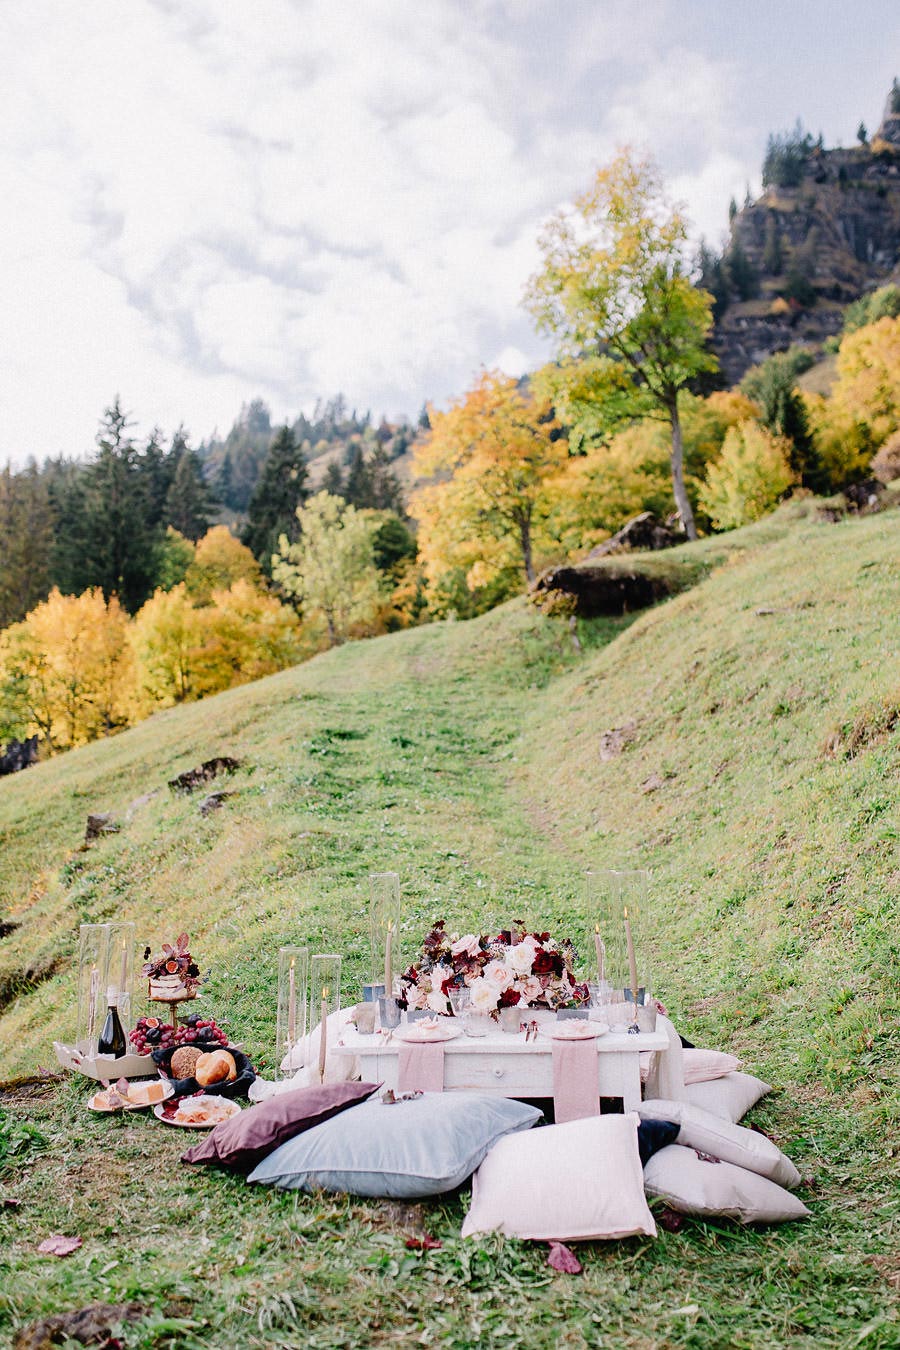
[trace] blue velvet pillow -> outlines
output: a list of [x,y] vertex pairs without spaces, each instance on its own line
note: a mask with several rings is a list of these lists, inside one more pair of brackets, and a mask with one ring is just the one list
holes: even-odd
[[453,1190],[475,1171],[491,1147],[505,1134],[532,1127],[543,1115],[538,1108],[507,1098],[470,1093],[426,1093],[417,1098],[385,1106],[378,1097],[354,1107],[284,1143],[258,1164],[247,1180],[289,1189],[334,1191],[373,1197],[418,1198]]

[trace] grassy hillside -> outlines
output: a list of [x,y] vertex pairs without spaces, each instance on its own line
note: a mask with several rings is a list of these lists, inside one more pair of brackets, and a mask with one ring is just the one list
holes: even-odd
[[[900,556],[897,513],[828,525],[805,520],[744,531],[742,546],[693,589],[636,619],[580,626],[580,652],[567,625],[515,603],[469,624],[445,624],[345,647],[296,670],[154,718],[108,743],[85,748],[0,784],[0,918],[22,925],[0,942],[0,1072],[5,1077],[52,1063],[51,1038],[72,1033],[72,959],[78,922],[128,914],[151,945],[186,927],[211,978],[203,999],[264,1068],[272,1064],[275,948],[287,938],[346,953],[346,999],[365,973],[364,886],[369,870],[399,870],[414,934],[432,917],[486,924],[515,911],[576,934],[587,926],[580,879],[585,866],[648,865],[654,870],[657,989],[690,1039],[735,1051],[778,1088],[756,1114],[808,1176],[812,1223],[759,1233],[694,1222],[657,1240],[586,1248],[583,1280],[552,1276],[528,1244],[457,1241],[466,1193],[411,1215],[377,1203],[280,1197],[177,1167],[183,1140],[148,1119],[88,1119],[83,1084],[70,1080],[29,1102],[7,1102],[7,1134],[32,1121],[48,1141],[7,1172],[4,1193],[23,1200],[19,1213],[0,1210],[0,1328],[94,1300],[140,1300],[146,1315],[125,1336],[126,1345],[443,1346],[896,1346],[898,1339],[898,1105],[900,669]],[[218,753],[242,759],[229,801],[207,820],[165,780]],[[111,810],[123,820],[122,832],[78,852],[88,810]],[[53,1231],[81,1233],[85,1246],[64,1263],[35,1256],[37,1241]],[[403,1238],[421,1220],[445,1245],[427,1254],[408,1252]],[[605,759],[600,735],[624,727],[622,753]]]

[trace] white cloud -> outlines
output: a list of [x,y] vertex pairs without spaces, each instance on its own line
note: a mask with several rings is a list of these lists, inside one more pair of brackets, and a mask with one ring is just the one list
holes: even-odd
[[537,0],[277,0],[93,0],[85,7],[58,0],[33,0],[0,11],[0,189],[5,205],[0,254],[6,285],[0,320],[0,457],[87,450],[99,413],[118,390],[145,426],[186,421],[197,436],[229,425],[243,401],[260,394],[280,417],[340,389],[359,407],[414,410],[465,388],[482,363],[517,371],[546,355],[520,308],[521,290],[538,260],[539,225],[623,140],[650,145],[700,230],[716,238],[730,194],[742,191],[757,151],[745,117],[750,84],[729,52],[712,52],[683,36],[685,11],[702,9],[692,1],[572,0],[563,8]]

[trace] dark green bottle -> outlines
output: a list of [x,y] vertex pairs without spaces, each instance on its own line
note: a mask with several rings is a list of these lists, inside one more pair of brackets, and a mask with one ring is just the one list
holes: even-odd
[[117,1058],[123,1057],[127,1052],[127,1040],[119,1017],[117,1004],[118,1000],[118,989],[110,988],[107,992],[108,1012],[98,1042],[98,1055],[111,1055]]

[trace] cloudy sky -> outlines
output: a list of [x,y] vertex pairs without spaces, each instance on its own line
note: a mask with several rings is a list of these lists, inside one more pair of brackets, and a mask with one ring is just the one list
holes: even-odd
[[900,5],[890,0],[664,0],[89,0],[4,0],[0,10],[0,273],[0,460],[89,450],[100,412],[118,391],[142,430],[185,422],[196,439],[229,427],[244,400],[261,395],[280,419],[340,390],[361,410],[409,414],[464,390],[482,364],[520,373],[546,354],[519,302],[535,263],[538,226],[625,142],[652,149],[700,235],[720,240],[730,198],[755,185],[767,133],[803,121],[829,143],[852,144],[860,118],[873,130],[900,62]]

